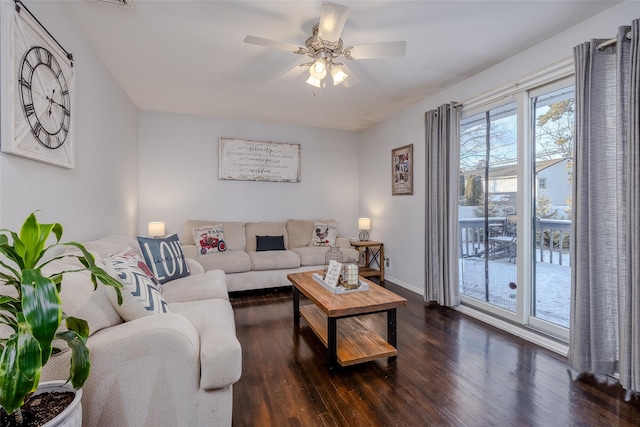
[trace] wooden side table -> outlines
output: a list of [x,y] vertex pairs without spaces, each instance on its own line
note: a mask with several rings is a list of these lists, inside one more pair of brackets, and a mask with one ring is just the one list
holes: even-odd
[[383,243],[369,240],[363,241],[357,240],[359,241],[350,241],[351,245],[359,251],[364,250],[364,263],[360,263],[361,265],[359,269],[359,275],[363,277],[368,277],[375,276],[379,277],[381,285],[384,281],[384,247]]

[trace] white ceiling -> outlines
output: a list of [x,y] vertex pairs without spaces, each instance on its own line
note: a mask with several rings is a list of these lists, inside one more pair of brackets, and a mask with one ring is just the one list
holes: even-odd
[[400,110],[471,76],[618,3],[614,1],[348,1],[335,1],[352,8],[342,36],[345,46],[399,40],[407,41],[406,57],[397,59],[371,59],[347,62],[360,79],[360,84],[349,88],[329,86],[316,92],[304,82],[306,73],[289,80],[278,78],[305,58],[292,53],[242,43],[246,34],[303,45],[319,18],[322,1],[170,1],[132,0],[132,8],[86,0],[63,3],[84,37],[139,109],[144,110],[259,120],[346,130],[361,130],[395,114]]

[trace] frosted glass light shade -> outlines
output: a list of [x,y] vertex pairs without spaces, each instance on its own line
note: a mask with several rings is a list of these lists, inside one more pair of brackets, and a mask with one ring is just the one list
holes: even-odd
[[313,63],[310,68],[310,76],[311,76],[316,79],[321,80],[325,78],[327,73],[326,66],[324,59],[320,58]]
[[163,222],[149,222],[148,225],[148,235],[152,237],[157,237],[166,235],[165,234],[165,223]]
[[340,66],[333,66],[330,71],[333,79],[334,86],[338,85],[344,81],[348,76],[349,75],[345,73]]
[[312,76],[310,76],[306,81],[306,83],[313,86],[318,88],[322,88],[322,81],[321,79],[317,79]]

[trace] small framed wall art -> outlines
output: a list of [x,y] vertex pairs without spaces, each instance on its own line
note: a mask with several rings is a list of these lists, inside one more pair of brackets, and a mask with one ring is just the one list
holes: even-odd
[[399,148],[392,149],[392,195],[413,195],[413,143]]
[[72,169],[75,165],[74,149],[75,95],[75,71],[73,67],[73,58],[42,25],[20,1],[2,1],[0,5],[1,9],[0,66],[0,102],[2,113],[0,119],[3,124],[0,136],[0,148],[4,152]]

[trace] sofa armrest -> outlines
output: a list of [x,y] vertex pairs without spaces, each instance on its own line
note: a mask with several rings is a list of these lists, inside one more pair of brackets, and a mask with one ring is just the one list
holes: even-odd
[[198,255],[197,247],[195,245],[191,244],[181,244],[182,248],[185,258],[196,258]]
[[182,363],[199,364],[200,340],[197,330],[191,322],[182,315],[173,313],[166,313],[152,316],[147,316],[104,329],[91,336],[87,344],[91,351],[92,356],[103,358],[107,361],[111,360],[115,365],[112,374],[117,374],[118,370],[115,366],[128,362],[141,357],[153,357],[160,363],[164,365],[164,359],[179,359]]
[[199,262],[192,258],[187,257],[185,256],[189,270],[190,274],[204,274],[205,271],[203,267]]
[[215,389],[224,387],[238,381],[242,371],[242,348],[236,336],[234,314],[232,307],[229,301],[221,299],[211,299],[207,300],[174,303],[170,305],[171,312],[181,314],[190,320],[198,332],[200,339],[200,388],[205,389]]
[[130,426],[157,425],[195,425],[200,387],[200,340],[197,330],[190,321],[183,316],[175,313],[148,316],[98,331],[88,340],[92,365],[90,377],[83,387],[83,424],[87,426],[109,425]]
[[336,240],[336,246],[339,247],[346,248],[350,248],[353,246],[351,246],[349,238],[343,237],[337,237]]

